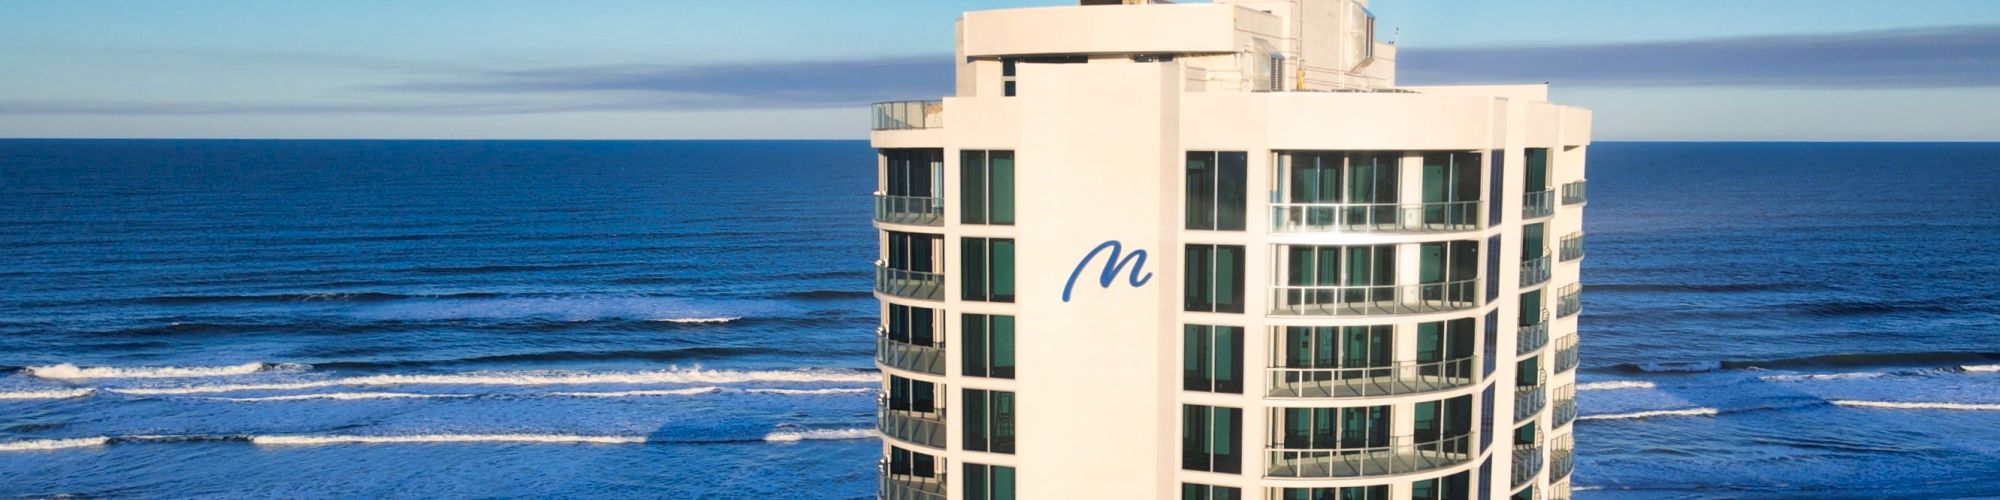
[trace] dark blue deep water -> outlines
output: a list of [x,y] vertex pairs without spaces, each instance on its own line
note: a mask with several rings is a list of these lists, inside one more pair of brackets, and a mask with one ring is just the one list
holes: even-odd
[[[876,307],[870,297],[872,152],[861,142],[554,142],[0,141],[0,496],[186,497],[571,496],[858,498],[874,493],[872,334]],[[2000,144],[1664,144],[1602,143],[1591,150],[1576,483],[1579,498],[2000,496],[2000,163]]]

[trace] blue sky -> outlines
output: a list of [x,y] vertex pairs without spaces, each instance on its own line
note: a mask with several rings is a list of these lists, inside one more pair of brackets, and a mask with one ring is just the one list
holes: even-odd
[[[0,137],[535,138],[863,138],[866,101],[933,97],[949,92],[952,22],[962,10],[1072,4],[1061,0],[737,0],[733,1],[635,0],[521,1],[9,0],[0,22]],[[1673,1],[1531,0],[1374,0],[1384,37],[1398,40],[1405,83],[1553,82],[1555,99],[1596,109],[1598,138],[1608,140],[2000,140],[2000,15],[2000,2],[1977,0],[1693,0]]]

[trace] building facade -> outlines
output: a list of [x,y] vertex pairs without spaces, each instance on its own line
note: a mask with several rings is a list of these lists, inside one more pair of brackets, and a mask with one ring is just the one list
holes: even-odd
[[871,139],[880,157],[874,218],[881,246],[874,289],[883,306],[877,360],[882,373],[880,496],[893,499],[1138,498],[1231,499],[1443,499],[1566,498],[1571,467],[1585,160],[1591,120],[1589,111],[1548,103],[1546,86],[1397,87],[1394,44],[1379,42],[1363,0],[1231,0],[1183,5],[1085,0],[1078,6],[973,12],[958,21],[957,95],[936,100],[876,104]]

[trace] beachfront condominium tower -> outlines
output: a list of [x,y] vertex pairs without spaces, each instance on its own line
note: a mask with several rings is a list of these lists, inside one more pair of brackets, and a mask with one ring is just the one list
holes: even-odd
[[876,295],[882,304],[877,357],[881,375],[879,495],[892,499],[1487,499],[1568,497],[1585,168],[1591,113],[1547,102],[1547,85],[1401,86],[1395,80],[1396,45],[1384,41],[1364,0],[1218,0],[1210,4],[1085,0],[1080,5],[966,13],[957,23],[956,93],[941,100],[877,103],[871,139],[878,156]]

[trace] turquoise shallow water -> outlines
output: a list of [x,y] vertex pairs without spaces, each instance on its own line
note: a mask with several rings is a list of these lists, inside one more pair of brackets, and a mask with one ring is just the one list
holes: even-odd
[[[336,496],[871,497],[875,488],[871,360],[875,304],[869,296],[871,150],[852,142],[0,141],[0,483],[0,496]],[[2000,144],[1602,144],[1592,147],[1576,485],[1582,498],[2000,496],[2000,371],[2000,252]]]

